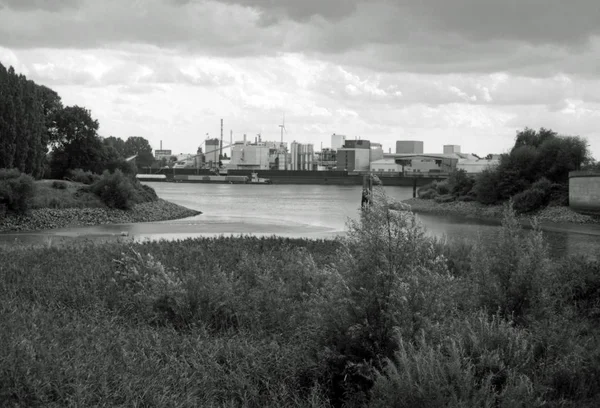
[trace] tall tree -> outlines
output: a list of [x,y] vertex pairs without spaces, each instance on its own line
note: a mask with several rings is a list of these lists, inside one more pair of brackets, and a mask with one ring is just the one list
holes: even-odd
[[125,149],[126,157],[137,155],[136,161],[139,167],[147,167],[151,166],[154,161],[154,157],[152,152],[152,148],[149,143],[147,139],[139,136],[130,136],[125,142]]
[[123,159],[127,157],[127,152],[126,154],[127,149],[126,142],[122,139],[114,136],[110,136],[103,139],[104,145],[108,147],[113,148],[120,158]]
[[52,166],[52,171],[53,177],[64,177],[68,170],[78,168],[91,171],[98,171],[101,164],[107,162],[106,152],[102,142],[97,133],[99,125],[97,120],[93,119],[89,110],[78,106],[67,107],[56,113],[55,118],[56,127],[53,131],[52,139],[55,140],[57,145],[53,152]]

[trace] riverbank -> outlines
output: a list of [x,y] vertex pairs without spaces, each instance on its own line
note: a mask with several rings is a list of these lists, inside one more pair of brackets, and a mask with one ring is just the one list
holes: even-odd
[[[503,205],[493,205],[489,206],[476,202],[464,202],[458,201],[446,203],[438,203],[433,200],[414,198],[401,201],[401,202],[410,205],[412,211],[416,213],[425,213],[438,215],[459,216],[470,218],[486,220],[495,219],[502,219],[503,215]],[[600,217],[591,216],[578,213],[569,208],[570,207],[547,207],[539,211],[529,214],[523,214],[519,216],[519,219],[527,221],[536,217],[543,222],[561,223],[582,224],[600,224]]]
[[189,217],[202,213],[161,199],[155,201],[137,204],[130,210],[125,210],[105,208],[66,208],[58,209],[48,208],[32,209],[28,215],[10,216],[0,220],[0,232],[19,232],[37,231],[80,226],[89,226],[111,224],[117,224],[164,221]]

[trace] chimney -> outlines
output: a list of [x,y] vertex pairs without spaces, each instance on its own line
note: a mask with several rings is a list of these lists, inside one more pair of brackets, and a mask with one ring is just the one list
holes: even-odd
[[162,150],[162,139],[160,142],[160,150]]

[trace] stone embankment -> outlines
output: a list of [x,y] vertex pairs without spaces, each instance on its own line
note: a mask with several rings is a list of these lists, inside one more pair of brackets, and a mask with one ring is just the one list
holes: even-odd
[[160,199],[157,201],[144,203],[135,205],[132,209],[127,211],[115,209],[100,208],[34,209],[26,216],[11,216],[0,219],[0,232],[36,231],[81,226],[88,226],[110,224],[116,224],[163,221],[184,218],[200,214],[201,212],[189,209],[167,201]]
[[[433,200],[415,198],[402,201],[402,203],[410,205],[412,211],[416,213],[426,213],[439,215],[460,216],[469,218],[484,219],[501,219],[503,215],[503,205],[496,205],[488,206],[475,202],[460,202],[438,203]],[[587,215],[580,214],[567,207],[547,207],[534,213],[521,215],[518,217],[523,220],[531,220],[536,216],[540,222],[583,224],[589,224],[591,223],[600,224],[600,218]]]

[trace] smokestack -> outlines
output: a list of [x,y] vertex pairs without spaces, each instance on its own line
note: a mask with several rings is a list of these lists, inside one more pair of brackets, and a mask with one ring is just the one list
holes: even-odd
[[162,150],[162,139],[160,142],[160,150]]
[[230,145],[233,144],[233,140],[232,142],[233,138],[232,133],[233,133],[231,129],[230,132]]
[[221,132],[220,149],[220,156],[219,156],[221,159],[223,152],[223,119],[221,119]]
[[244,133],[243,138],[244,146],[246,143],[246,133],[245,135]]

